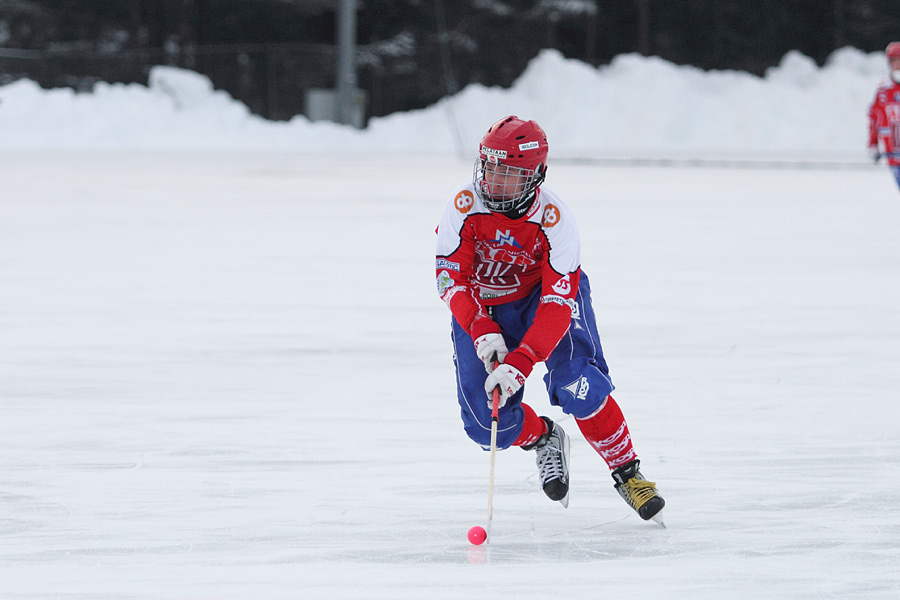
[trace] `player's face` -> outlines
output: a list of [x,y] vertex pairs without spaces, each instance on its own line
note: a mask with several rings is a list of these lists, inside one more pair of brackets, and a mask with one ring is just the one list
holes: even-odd
[[900,70],[900,57],[891,57],[889,60],[890,70],[895,71]]
[[520,168],[495,163],[487,162],[484,167],[484,176],[485,190],[491,198],[499,200],[508,200],[517,198],[523,194],[528,181],[528,175],[526,171]]

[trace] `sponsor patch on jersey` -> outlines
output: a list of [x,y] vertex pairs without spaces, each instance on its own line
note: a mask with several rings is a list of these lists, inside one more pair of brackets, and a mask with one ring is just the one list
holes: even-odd
[[569,295],[571,291],[571,286],[570,275],[568,274],[558,280],[552,287],[553,290],[562,295]]
[[568,306],[567,301],[563,298],[559,296],[551,296],[547,295],[540,298],[540,303],[542,304],[551,303],[555,303],[561,306]]
[[561,216],[559,209],[554,204],[549,204],[545,207],[542,219],[542,226],[546,228],[552,227],[559,223]]
[[520,151],[525,151],[539,148],[539,141],[528,142],[523,144],[519,144],[518,147]]
[[491,243],[496,243],[501,246],[505,244],[513,246],[517,248],[523,248],[515,239],[511,234],[510,236],[510,231],[508,228],[505,232],[501,232],[498,228],[495,233],[495,239],[490,240]]
[[474,205],[474,197],[471,192],[464,190],[457,194],[454,200],[454,205],[459,212],[465,214],[469,212]]
[[437,278],[437,287],[440,294],[442,295],[449,289],[455,285],[455,282],[446,270],[440,273]]
[[463,290],[462,286],[453,286],[443,294],[442,297],[443,300],[448,307],[451,305],[451,301],[455,294]]
[[580,310],[576,302],[572,299],[567,299],[560,296],[550,295],[545,295],[540,298],[540,303],[542,304],[553,303],[570,308],[572,320],[577,321],[573,324],[576,329],[583,329],[578,321],[581,319]]
[[500,150],[489,148],[481,144],[481,153],[489,157],[493,156],[498,159],[507,159],[507,152],[504,150]]
[[436,259],[436,269],[450,269],[455,271],[459,271],[459,263],[452,262],[444,258]]

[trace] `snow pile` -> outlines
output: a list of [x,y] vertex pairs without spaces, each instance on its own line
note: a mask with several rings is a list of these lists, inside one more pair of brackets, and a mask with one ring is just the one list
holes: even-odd
[[883,55],[846,48],[835,52],[821,69],[809,58],[792,51],[762,78],[736,71],[708,71],[632,54],[620,56],[598,69],[549,49],[541,52],[509,90],[473,85],[429,108],[372,119],[364,132],[329,123],[313,123],[301,115],[288,122],[271,122],[250,113],[246,106],[213,87],[208,77],[162,65],[151,70],[148,86],[98,83],[90,94],[77,94],[69,89],[45,90],[25,79],[0,87],[0,149],[277,149],[316,153],[394,152],[443,153],[473,149],[489,124],[508,113],[538,120],[547,131],[556,156],[597,156],[716,155],[863,155],[867,106],[886,69]]

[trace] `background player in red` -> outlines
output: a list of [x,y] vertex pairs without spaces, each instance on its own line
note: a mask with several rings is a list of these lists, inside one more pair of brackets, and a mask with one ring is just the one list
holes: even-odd
[[438,229],[436,270],[438,291],[452,313],[451,323],[458,396],[464,428],[471,439],[487,448],[490,442],[490,395],[499,386],[500,405],[497,446],[501,449],[516,446],[535,451],[542,487],[548,497],[567,506],[569,485],[569,438],[561,426],[546,417],[540,417],[523,400],[523,385],[536,363],[544,361],[548,371],[544,379],[551,403],[574,417],[580,431],[608,464],[618,493],[645,519],[657,518],[665,503],[653,483],[644,479],[623,413],[611,393],[614,388],[604,359],[591,302],[589,279],[581,269],[579,232],[572,213],[557,195],[542,186],[547,173],[548,141],[538,123],[510,116],[493,123],[481,142],[473,178],[459,185],[448,202]]
[[869,111],[869,153],[876,162],[882,157],[887,158],[887,162],[899,186],[900,184],[900,42],[892,42],[887,46],[885,51],[889,66],[889,81],[880,83]]

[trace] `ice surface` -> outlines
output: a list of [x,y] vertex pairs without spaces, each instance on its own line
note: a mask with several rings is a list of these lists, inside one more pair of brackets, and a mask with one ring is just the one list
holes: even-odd
[[900,195],[886,170],[674,169],[555,164],[546,183],[566,199],[578,217],[605,352],[648,479],[657,481],[667,500],[666,529],[640,521],[615,493],[605,467],[568,418],[548,404],[537,371],[529,381],[527,398],[539,412],[560,420],[572,434],[572,492],[568,511],[543,497],[531,455],[514,449],[498,454],[492,544],[473,548],[465,532],[486,518],[488,455],[465,438],[455,399],[446,307],[438,300],[433,281],[434,229],[451,186],[471,173],[470,163],[443,156],[313,158],[288,152],[42,152],[2,154],[0,208],[0,597],[18,599],[481,598],[886,599],[900,596],[900,515],[895,506],[900,478]]
[[[864,164],[866,106],[885,67],[883,56],[843,49],[822,70],[793,52],[763,78],[675,66],[658,59],[623,56],[599,70],[543,52],[509,91],[472,86],[429,109],[373,120],[365,133],[318,122],[266,123],[199,76],[161,68],[146,86],[98,85],[92,94],[42,90],[23,80],[0,90],[0,599],[453,599],[467,598],[894,599],[900,595],[900,513],[895,509],[900,469],[900,194],[885,168]],[[455,399],[446,307],[438,300],[433,281],[434,229],[452,185],[471,175],[471,162],[454,158],[460,142],[470,155],[487,125],[510,111],[539,121],[548,132],[552,153],[548,184],[568,201],[578,218],[606,355],[647,476],[665,493],[667,530],[639,520],[614,492],[606,468],[566,416],[548,405],[538,369],[528,384],[527,400],[572,433],[572,489],[568,511],[543,497],[531,456],[515,449],[498,455],[492,544],[473,548],[465,532],[486,519],[488,456],[464,436]],[[773,168],[665,168],[622,166],[653,158],[764,158]],[[798,165],[837,158],[832,169],[791,168]]]

